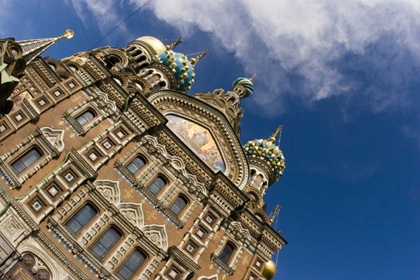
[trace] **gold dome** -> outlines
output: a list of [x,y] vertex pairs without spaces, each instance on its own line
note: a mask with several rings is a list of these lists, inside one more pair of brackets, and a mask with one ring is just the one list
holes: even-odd
[[262,274],[267,280],[270,280],[275,276],[276,272],[276,264],[271,260],[264,264],[264,266]]
[[151,47],[155,52],[157,55],[163,53],[166,49],[165,45],[158,39],[154,37],[150,36],[144,36],[137,38],[136,41],[140,41],[145,43]]

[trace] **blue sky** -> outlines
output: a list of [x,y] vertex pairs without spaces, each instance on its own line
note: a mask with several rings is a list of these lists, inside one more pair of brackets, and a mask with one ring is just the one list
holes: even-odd
[[[281,0],[254,1],[190,0],[165,1],[154,0],[99,44],[121,47],[137,37],[149,35],[172,42],[182,35],[184,42],[176,49],[188,55],[208,49],[208,54],[196,67],[196,81],[189,93],[211,91],[216,88],[230,89],[232,81],[237,77],[257,73],[254,95],[242,102],[245,113],[242,122],[241,142],[257,138],[267,138],[279,124],[284,124],[281,146],[286,158],[286,170],[279,182],[270,188],[266,200],[270,212],[277,203],[282,206],[277,226],[289,242],[279,254],[276,279],[289,280],[330,279],[334,280],[419,279],[420,247],[420,179],[416,176],[420,162],[420,76],[420,2],[415,0],[354,0],[350,1],[306,0],[293,1]],[[59,36],[68,27],[77,33],[73,39],[57,43],[46,54],[61,59],[79,51],[88,50],[119,22],[147,1],[139,0],[67,0],[63,1],[0,0],[0,36],[23,39]]]

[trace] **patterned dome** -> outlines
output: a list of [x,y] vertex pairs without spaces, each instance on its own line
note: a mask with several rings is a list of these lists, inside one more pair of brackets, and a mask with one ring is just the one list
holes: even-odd
[[168,50],[158,55],[158,60],[163,64],[172,70],[174,74],[177,81],[177,89],[182,90],[180,91],[185,91],[191,88],[191,86],[194,81],[194,76],[195,76],[193,64],[190,62],[184,54],[175,52],[171,50]]
[[246,96],[243,97],[247,97],[250,96],[253,92],[254,88],[252,80],[248,78],[240,77],[241,78],[237,78],[233,83],[232,88],[233,88],[238,85],[240,85],[244,87],[246,91]]
[[274,180],[277,181],[283,174],[285,167],[285,159],[283,153],[279,148],[279,147],[275,145],[271,139],[265,140],[259,139],[250,141],[244,145],[245,152],[248,157],[252,158],[256,158],[261,160],[268,164],[273,172],[274,176]]

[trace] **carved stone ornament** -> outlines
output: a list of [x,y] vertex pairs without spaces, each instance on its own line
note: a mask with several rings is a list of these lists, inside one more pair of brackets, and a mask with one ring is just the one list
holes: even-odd
[[244,152],[235,132],[233,130],[230,123],[222,113],[211,106],[190,96],[181,93],[170,91],[160,91],[149,96],[149,101],[164,115],[170,114],[193,120],[197,123],[210,130],[216,141],[218,146],[222,149],[222,153],[225,160],[226,169],[223,173],[241,190],[246,186],[248,178],[249,168]]

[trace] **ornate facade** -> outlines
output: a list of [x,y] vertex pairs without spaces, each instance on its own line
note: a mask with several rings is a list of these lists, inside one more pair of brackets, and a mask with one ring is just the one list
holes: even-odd
[[26,65],[8,97],[14,104],[0,119],[0,279],[7,279],[208,279],[271,279],[275,271],[271,257],[288,242],[271,225],[273,219],[266,214],[264,196],[268,188],[279,179],[285,167],[283,154],[275,144],[278,131],[266,140],[254,140],[242,145],[238,139],[243,111],[239,106],[240,101],[253,92],[252,79],[240,78],[234,81],[231,92],[218,89],[210,93],[187,94],[194,80],[194,67],[203,54],[193,60],[173,50],[179,41],[167,47],[154,37],[139,37],[122,49],[103,47],[59,60],[38,57]]

